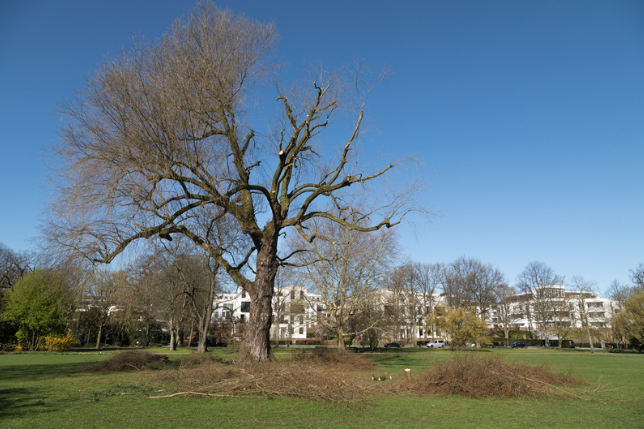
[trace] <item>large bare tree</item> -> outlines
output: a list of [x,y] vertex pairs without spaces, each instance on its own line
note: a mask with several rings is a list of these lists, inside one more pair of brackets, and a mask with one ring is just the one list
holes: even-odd
[[[361,169],[356,162],[354,146],[362,126],[364,111],[362,92],[356,104],[356,119],[347,139],[334,153],[329,142],[321,147],[318,137],[342,106],[347,89],[340,75],[320,73],[298,93],[278,92],[277,104],[281,113],[265,135],[253,125],[254,115],[253,91],[277,67],[272,55],[277,36],[273,27],[219,10],[207,2],[196,7],[186,18],[176,21],[162,38],[153,44],[138,42],[120,55],[105,62],[80,91],[78,99],[63,107],[67,121],[58,150],[63,166],[52,206],[52,222],[45,226],[49,242],[76,251],[92,261],[108,263],[138,240],[156,237],[171,239],[173,234],[183,234],[215,260],[237,284],[249,292],[252,301],[245,339],[240,348],[240,360],[263,361],[271,358],[269,337],[274,279],[282,260],[278,254],[278,242],[285,229],[294,229],[309,241],[324,238],[307,232],[307,224],[315,218],[325,218],[356,231],[367,232],[398,224],[408,209],[411,192],[394,193],[389,186],[378,186],[377,197],[384,202],[360,218],[371,220],[369,224],[351,222],[352,217],[337,217],[323,208],[331,206],[342,207],[344,213],[351,213],[352,197],[358,191],[365,195],[394,164],[371,170]],[[230,218],[246,241],[233,251],[209,240],[193,222],[204,214]]]

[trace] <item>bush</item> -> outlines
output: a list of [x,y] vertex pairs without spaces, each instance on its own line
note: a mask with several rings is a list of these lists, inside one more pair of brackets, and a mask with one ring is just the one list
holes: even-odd
[[51,352],[64,351],[70,350],[74,346],[76,342],[75,337],[68,333],[64,336],[58,335],[48,335],[45,339],[44,345],[41,346],[41,349]]

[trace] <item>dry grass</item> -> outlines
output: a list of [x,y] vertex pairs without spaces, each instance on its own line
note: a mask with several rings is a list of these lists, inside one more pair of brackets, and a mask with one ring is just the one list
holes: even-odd
[[163,363],[168,362],[168,357],[164,355],[147,353],[148,352],[134,351],[128,351],[116,354],[104,360],[86,368],[87,371],[124,371],[150,369],[150,364]]
[[589,383],[567,374],[554,373],[546,365],[532,366],[522,363],[511,363],[504,360],[499,356],[494,357],[482,357],[474,355],[460,354],[446,362],[436,362],[433,369],[406,383],[403,389],[415,394],[458,395],[476,398],[491,397],[498,398],[521,397],[542,397],[555,395],[577,397],[574,393],[562,388]]

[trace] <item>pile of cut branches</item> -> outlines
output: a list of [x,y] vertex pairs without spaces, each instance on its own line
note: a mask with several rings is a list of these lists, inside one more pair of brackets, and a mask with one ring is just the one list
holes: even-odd
[[372,361],[357,355],[330,353],[319,353],[297,356],[289,360],[242,366],[207,360],[200,365],[181,365],[177,370],[165,373],[163,381],[171,381],[176,384],[178,392],[172,394],[152,397],[161,398],[181,395],[191,396],[229,397],[249,395],[288,396],[309,399],[354,407],[362,405],[362,401],[370,396],[388,392],[385,384],[374,383],[371,378],[360,371],[373,369]]
[[86,371],[124,371],[150,369],[151,368],[150,364],[163,363],[168,362],[168,356],[160,354],[154,354],[138,351],[127,351],[125,352],[118,353],[102,361],[92,365],[86,368]]
[[499,356],[482,356],[462,353],[455,355],[451,360],[444,362],[436,362],[433,369],[407,382],[402,388],[412,393],[423,394],[448,395],[452,394],[476,398],[489,397],[499,398],[520,397],[528,397],[563,396],[578,397],[564,388],[588,383],[569,374],[554,373],[545,365],[533,366],[523,363],[513,363],[505,361]]

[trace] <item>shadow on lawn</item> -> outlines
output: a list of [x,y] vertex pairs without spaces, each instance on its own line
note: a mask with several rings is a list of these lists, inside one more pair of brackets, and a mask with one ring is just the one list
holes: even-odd
[[7,389],[0,389],[0,422],[2,419],[29,414],[35,412],[34,408],[37,407],[39,411],[47,411],[42,407],[46,406],[45,401],[41,398],[35,396],[33,389],[19,388],[11,388]]
[[3,365],[0,369],[0,385],[12,381],[34,381],[50,379],[74,375],[79,373],[91,362],[84,362],[80,363],[43,364],[7,365]]

